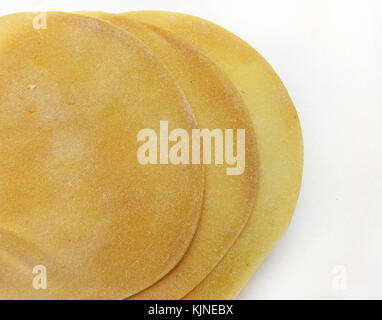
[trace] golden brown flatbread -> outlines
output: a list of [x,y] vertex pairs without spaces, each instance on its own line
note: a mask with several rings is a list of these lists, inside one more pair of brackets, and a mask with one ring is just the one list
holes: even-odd
[[[199,217],[204,186],[202,165],[141,165],[137,160],[137,150],[142,143],[136,140],[140,129],[151,128],[158,132],[161,119],[168,121],[169,129],[182,128],[189,130],[197,128],[194,117],[182,92],[166,69],[142,43],[120,28],[95,18],[72,14],[48,12],[46,28],[34,28],[33,22],[37,14],[29,13],[15,14],[0,18],[0,298],[6,299],[122,299],[146,288],[167,274],[183,256],[194,234]],[[47,290],[37,290],[32,286],[35,266],[44,266],[47,272]]]

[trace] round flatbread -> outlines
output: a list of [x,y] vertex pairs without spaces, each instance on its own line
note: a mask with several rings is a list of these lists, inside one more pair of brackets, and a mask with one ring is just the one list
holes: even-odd
[[206,57],[191,45],[175,35],[161,29],[143,24],[119,15],[93,12],[89,14],[105,19],[131,32],[152,49],[154,53],[168,68],[183,90],[197,119],[200,128],[209,130],[220,129],[223,134],[225,129],[233,129],[236,137],[237,129],[245,129],[245,162],[241,172],[237,171],[237,175],[227,175],[227,168],[236,167],[227,163],[220,165],[205,165],[206,181],[206,186],[202,211],[199,225],[194,238],[189,249],[182,260],[172,271],[153,286],[130,298],[133,299],[180,299],[202,281],[221,259],[240,233],[253,209],[256,192],[256,166],[255,155],[256,151],[254,131],[246,109],[239,93],[226,76]]
[[258,179],[257,197],[254,210],[246,226],[236,242],[215,269],[201,284],[185,297],[185,299],[232,299],[238,294],[258,266],[284,233],[290,222],[297,200],[302,179],[303,147],[301,130],[297,114],[289,95],[279,78],[263,57],[244,41],[219,26],[203,19],[184,14],[156,11],[138,11],[124,14],[126,16],[159,27],[174,33],[193,44],[218,65],[229,77],[241,93],[248,109],[255,128],[257,144]]
[[183,128],[189,131],[197,127],[194,117],[182,92],[167,70],[141,42],[120,28],[95,18],[74,14],[49,12],[45,13],[21,13],[0,18],[0,298],[5,299],[122,299],[148,287],[168,273],[184,255],[196,230],[204,188],[202,165],[144,165],[139,162],[137,152],[143,143],[136,138],[143,128],[159,135],[160,121],[168,121],[169,130]]

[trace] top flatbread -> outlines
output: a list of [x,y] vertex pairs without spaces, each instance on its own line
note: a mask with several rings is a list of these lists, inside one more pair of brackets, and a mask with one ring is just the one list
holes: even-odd
[[[164,67],[142,43],[121,29],[97,19],[73,14],[47,13],[47,28],[34,28],[32,23],[38,14],[24,13],[0,18],[0,298],[6,299],[122,299],[149,286],[169,272],[183,256],[194,234],[199,217],[204,185],[202,165],[140,165],[137,160],[137,151],[142,142],[136,141],[140,129],[151,128],[159,132],[160,119],[168,121],[169,129],[182,128],[189,130],[196,127],[194,117],[182,92]],[[45,267],[47,274],[47,290],[35,290],[33,272]]]

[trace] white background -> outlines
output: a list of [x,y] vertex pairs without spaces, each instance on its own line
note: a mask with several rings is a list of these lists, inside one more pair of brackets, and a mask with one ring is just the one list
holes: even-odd
[[2,1],[0,15],[17,11],[60,10],[98,10],[117,12],[144,9],[160,9],[193,14],[214,21],[240,36],[256,48],[271,64],[282,79],[295,103],[302,124],[305,148],[305,162],[302,192],[291,226],[286,235],[261,266],[240,295],[239,299],[351,299],[382,298],[382,75],[382,1],[327,1],[323,0],[313,1],[250,1],[229,0],[205,1],[91,0],[53,1],[33,0],[17,1]]

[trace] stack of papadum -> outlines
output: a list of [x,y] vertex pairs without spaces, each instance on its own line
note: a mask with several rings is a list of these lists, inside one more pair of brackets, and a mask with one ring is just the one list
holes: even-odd
[[244,41],[211,22],[184,14],[156,11],[141,11],[119,14],[92,12],[64,13],[52,12],[11,14],[0,18],[0,299],[234,299],[258,266],[288,227],[298,196],[302,173],[303,149],[299,120],[290,97],[276,74],[263,58]]

